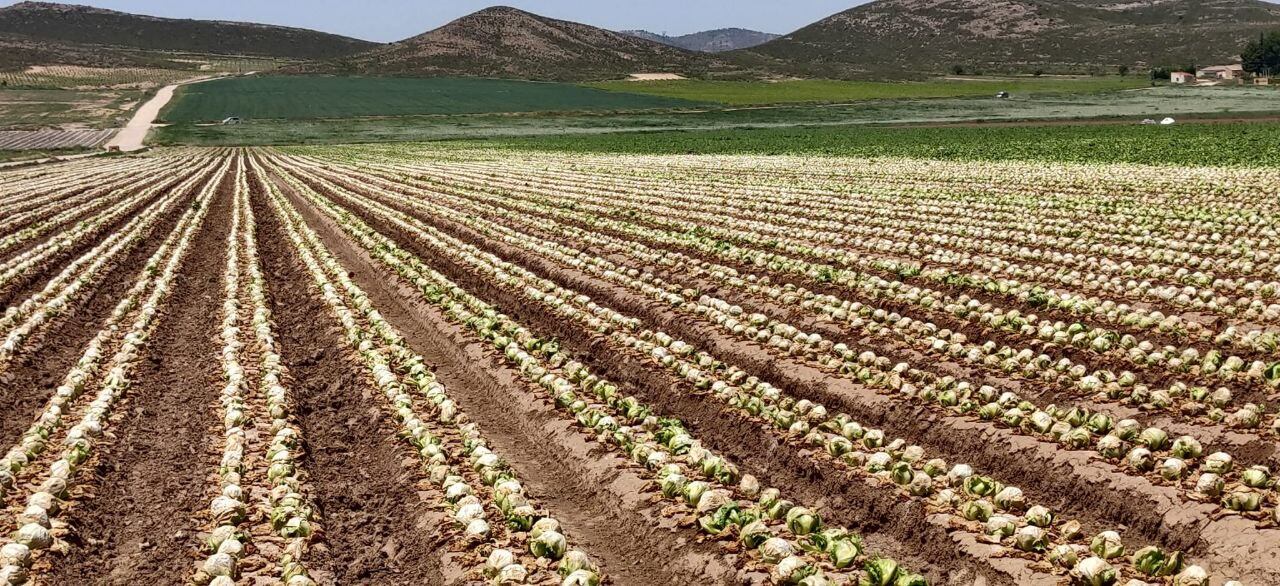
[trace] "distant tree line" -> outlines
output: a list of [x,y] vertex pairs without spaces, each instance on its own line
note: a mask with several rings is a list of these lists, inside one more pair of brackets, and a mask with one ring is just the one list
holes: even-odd
[[1280,73],[1280,31],[1274,31],[1265,34],[1261,34],[1257,40],[1249,43],[1241,53],[1243,69],[1256,75],[1270,75],[1274,73]]

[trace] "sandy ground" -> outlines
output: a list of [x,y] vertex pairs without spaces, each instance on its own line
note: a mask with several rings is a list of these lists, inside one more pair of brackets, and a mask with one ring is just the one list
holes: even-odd
[[653,81],[676,80],[683,80],[687,78],[678,74],[670,73],[635,73],[630,75],[627,81]]

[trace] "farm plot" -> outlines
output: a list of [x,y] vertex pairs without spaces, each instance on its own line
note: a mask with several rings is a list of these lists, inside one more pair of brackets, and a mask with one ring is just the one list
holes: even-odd
[[34,131],[0,131],[0,150],[66,149],[71,148],[91,148],[100,146],[105,143],[119,131],[116,129],[90,130],[71,130],[45,129]]
[[193,72],[169,69],[149,68],[101,68],[61,65],[33,66],[19,72],[0,72],[0,86],[19,88],[59,89],[66,88],[152,88],[196,76]]
[[863,584],[1271,584],[1280,580],[1276,445],[1279,325],[1275,171],[733,156],[598,156],[401,146],[234,150],[179,149],[0,173],[1,378],[8,386],[0,439],[13,446],[1,460],[0,571],[10,583],[164,580],[202,583]]
[[141,90],[100,90],[86,91],[5,89],[0,91],[0,130],[25,130],[89,128],[99,129],[119,127],[126,123],[135,105],[144,97]]
[[489,79],[447,78],[377,78],[310,76],[271,76],[267,75],[221,79],[181,88],[172,104],[162,112],[162,118],[169,123],[215,122],[232,115],[248,119],[295,119],[389,117],[563,111],[608,111],[661,109],[698,106],[698,102],[679,99],[608,91],[569,84]]

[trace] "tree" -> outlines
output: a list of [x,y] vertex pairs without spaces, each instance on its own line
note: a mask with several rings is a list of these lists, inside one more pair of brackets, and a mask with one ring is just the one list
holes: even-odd
[[1258,40],[1249,43],[1241,53],[1243,69],[1256,75],[1268,75],[1272,73],[1280,72],[1280,31],[1274,31],[1259,35]]
[[964,75],[965,69],[962,65],[957,64],[952,66],[951,71],[954,75]]
[[1120,65],[1118,68],[1118,72],[1121,77],[1127,76],[1130,71],[1129,66],[1125,65]]

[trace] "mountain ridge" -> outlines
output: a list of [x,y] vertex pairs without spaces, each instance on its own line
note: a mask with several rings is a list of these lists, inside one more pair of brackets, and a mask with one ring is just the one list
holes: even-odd
[[624,30],[618,32],[696,52],[717,53],[753,47],[780,37],[781,35],[734,27],[695,32],[677,36],[670,36],[643,30]]
[[22,2],[0,9],[0,34],[11,40],[51,43],[72,48],[95,46],[144,51],[174,51],[228,55],[248,55],[300,60],[332,58],[373,48],[378,43],[296,27],[218,20],[175,19],[128,13],[87,6],[46,2]]
[[1093,68],[1112,71],[1119,66],[1138,67],[1227,61],[1260,32],[1280,27],[1280,6],[1255,0],[878,0],[836,14],[767,43],[737,52],[737,57],[787,69],[797,68],[827,73],[883,73],[887,71],[943,72],[955,68],[995,71],[1083,71]]

